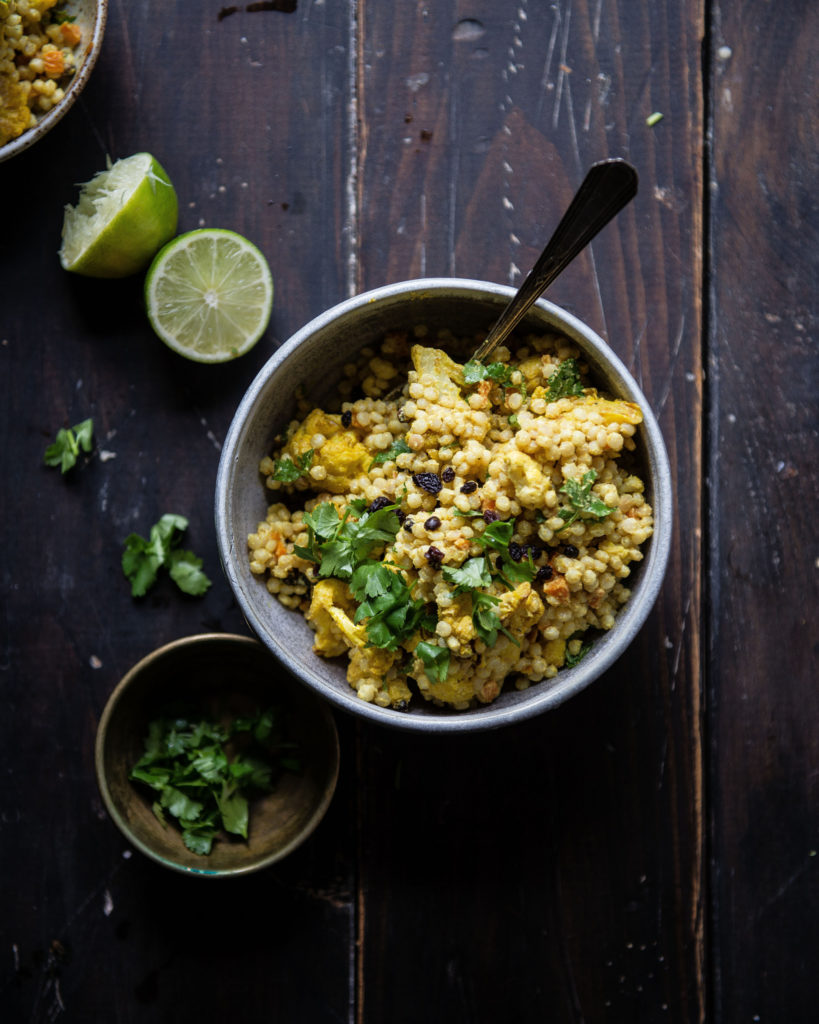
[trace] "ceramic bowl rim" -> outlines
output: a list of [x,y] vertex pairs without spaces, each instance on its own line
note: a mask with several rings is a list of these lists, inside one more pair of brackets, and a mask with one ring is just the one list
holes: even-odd
[[35,126],[0,147],[0,162],[3,162],[26,150],[43,137],[61,120],[70,109],[85,86],[98,58],[106,25],[108,0],[94,0],[94,14],[91,38],[85,49],[85,57],[79,69],[69,84],[64,97],[38,120]]
[[643,625],[658,596],[668,564],[673,526],[673,502],[670,467],[666,448],[657,420],[637,382],[604,340],[576,316],[542,298],[534,306],[565,325],[569,333],[579,335],[641,407],[647,459],[653,469],[654,533],[633,595],[618,614],[617,623],[577,666],[562,671],[555,679],[532,685],[526,692],[528,700],[506,707],[496,703],[483,706],[474,713],[397,712],[360,699],[350,686],[346,692],[323,684],[317,674],[309,678],[268,632],[252,600],[245,593],[234,561],[244,556],[244,538],[240,538],[238,553],[234,544],[230,499],[233,478],[248,420],[266,383],[304,341],[320,329],[371,304],[420,292],[462,290],[480,297],[512,298],[515,288],[475,279],[442,277],[412,279],[382,286],[345,299],[311,320],[280,346],[263,365],[241,399],[227,433],[219,461],[215,492],[215,521],[220,560],[230,586],[250,628],[294,676],[332,702],[336,707],[370,721],[403,730],[442,733],[490,730],[532,717],[558,706],[602,675],[624,652]]
[[99,790],[106,808],[112,820],[126,840],[154,862],[188,876],[220,878],[243,876],[265,868],[289,855],[313,833],[326,814],[335,792],[340,770],[340,743],[336,724],[326,705],[317,701],[313,706],[328,726],[332,742],[330,753],[331,770],[321,799],[301,831],[282,847],[246,865],[219,870],[189,866],[163,856],[130,829],[112,795],[105,769],[106,741],[111,720],[123,695],[137,677],[154,661],[184,648],[219,641],[261,649],[269,653],[269,649],[257,638],[233,633],[210,632],[185,636],[161,645],[141,658],[124,674],[108,697],[97,727],[94,750],[95,770]]

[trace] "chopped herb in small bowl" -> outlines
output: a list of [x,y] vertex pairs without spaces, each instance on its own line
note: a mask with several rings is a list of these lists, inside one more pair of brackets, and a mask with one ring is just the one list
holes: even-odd
[[183,873],[214,877],[245,874],[272,864],[293,851],[314,831],[330,803],[338,774],[338,740],[333,717],[324,703],[290,677],[256,639],[226,634],[205,634],[184,638],[161,647],[135,665],[114,689],[101,717],[96,740],[96,772],[103,800],[116,825],[136,848],[159,863]]

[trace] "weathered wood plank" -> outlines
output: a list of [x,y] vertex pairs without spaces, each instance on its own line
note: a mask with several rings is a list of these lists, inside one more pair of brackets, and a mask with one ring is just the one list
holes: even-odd
[[[4,741],[0,746],[0,863],[4,882],[0,998],[4,1020],[155,1021],[225,1018],[337,1021],[345,1019],[351,998],[349,958],[354,947],[353,777],[345,770],[331,813],[297,858],[234,886],[212,886],[172,875],[130,850],[103,810],[94,779],[93,746],[97,721],[112,687],[132,664],[164,641],[212,629],[248,632],[218,564],[212,508],[219,447],[240,397],[277,342],[347,293],[348,206],[344,186],[352,158],[348,120],[350,3],[342,3],[331,18],[305,4],[295,15],[238,13],[218,21],[218,5],[142,5],[112,5],[103,53],[82,99],[47,139],[0,169],[6,203],[2,233],[0,468],[4,527],[2,668]],[[56,259],[63,205],[106,161],[144,149],[154,152],[172,176],[180,198],[180,231],[204,225],[236,229],[256,241],[269,258],[277,287],[273,325],[252,354],[224,367],[197,367],[174,356],[153,335],[142,310],[141,281],[93,282],[70,279]],[[188,599],[163,582],[143,601],[133,602],[119,565],[124,538],[133,530],[144,535],[163,512],[178,511],[190,519],[186,541],[202,558],[214,585],[203,599]],[[58,428],[94,416],[98,454],[66,478],[42,466],[43,451]]]
[[[678,526],[668,579],[655,612],[637,641],[606,678],[561,709],[524,729],[461,741],[423,741],[366,730],[362,731],[361,1021],[410,1020],[419,1005],[439,1020],[699,1020],[704,1016],[703,761],[700,700],[701,423],[702,397],[700,357],[703,103],[699,69],[702,10],[689,5],[493,4],[380,5],[359,4],[362,37],[358,94],[362,144],[359,162],[360,287],[424,275],[456,275],[515,283],[529,269],[590,163],[608,155],[629,157],[642,175],[640,196],[551,289],[548,297],[574,311],[604,335],[635,372],[662,421],[675,473]],[[657,109],[666,119],[653,129],[644,122]]]
[[739,9],[718,3],[713,12],[711,51],[713,167],[710,220],[712,296],[709,373],[710,417],[711,600],[708,691],[712,805],[711,826],[714,959],[714,1020],[811,1020],[815,1017],[816,967],[819,956],[816,917],[819,910],[819,697],[816,686],[817,593],[814,509],[817,503],[817,289],[819,214],[815,193],[819,156],[816,114],[819,92],[815,63],[819,9],[806,1],[775,10],[761,1]]

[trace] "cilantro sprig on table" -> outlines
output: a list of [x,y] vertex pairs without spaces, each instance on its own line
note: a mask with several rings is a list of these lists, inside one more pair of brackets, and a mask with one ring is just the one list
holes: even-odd
[[49,466],[60,466],[62,475],[75,465],[81,450],[90,453],[93,443],[93,420],[88,418],[70,428],[61,428],[58,432],[54,442],[46,448],[44,455],[44,463]]
[[314,454],[314,449],[310,449],[294,460],[288,456],[275,461],[272,476],[274,480],[285,483],[291,483],[303,476],[307,475],[312,465]]
[[[176,819],[182,830],[182,839],[188,849],[199,855],[210,854],[214,839],[223,831],[247,838],[249,821],[249,792],[270,792],[282,770],[300,771],[297,744],[285,739],[280,710],[271,707],[247,717],[236,718],[227,726],[186,714],[158,718],[150,723],[142,756],[131,769],[130,780],[147,784],[157,795],[151,808],[163,826],[167,824],[166,815]],[[243,748],[230,757],[226,746],[243,735]]]
[[596,471],[592,469],[586,472],[579,482],[573,479],[568,479],[560,489],[560,493],[565,493],[569,500],[569,505],[559,510],[558,515],[565,523],[554,532],[560,532],[579,519],[590,520],[602,520],[614,510],[591,492],[592,486],[597,477]]
[[177,547],[182,533],[188,527],[188,520],[181,515],[165,514],[151,528],[148,540],[134,532],[126,538],[122,559],[122,570],[131,584],[132,597],[141,597],[155,584],[160,567],[166,566],[172,579],[183,592],[196,596],[203,595],[212,583],[201,568],[203,560],[192,553]]

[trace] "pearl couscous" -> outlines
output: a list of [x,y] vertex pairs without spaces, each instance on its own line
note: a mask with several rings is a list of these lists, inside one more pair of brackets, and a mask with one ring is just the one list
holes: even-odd
[[0,145],[4,145],[36,125],[37,119],[61,101],[81,59],[82,32],[71,16],[65,14],[57,0],[0,0]]
[[[578,349],[563,336],[530,336],[518,350],[497,349],[494,364],[458,363],[443,351],[472,351],[476,342],[440,332],[432,348],[423,327],[413,334],[391,334],[344,369],[339,412],[303,407],[259,469],[275,500],[248,542],[250,566],[280,603],[303,612],[315,632],[314,651],[326,657],[347,656],[347,678],[361,699],[404,710],[414,695],[457,710],[496,699],[505,684],[525,689],[576,663],[586,652],[596,631],[609,630],[630,593],[626,581],[654,524],[637,468],[635,431],[643,419],[638,405],[600,396],[590,383]],[[412,367],[399,398],[389,398],[409,353]]]

